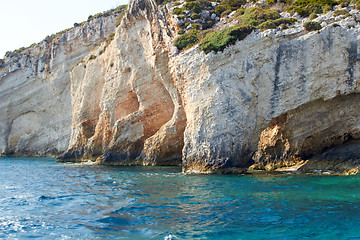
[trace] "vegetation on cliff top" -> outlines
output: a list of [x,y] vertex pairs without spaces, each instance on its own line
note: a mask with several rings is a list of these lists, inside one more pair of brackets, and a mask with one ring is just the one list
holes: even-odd
[[308,31],[316,31],[321,29],[322,28],[320,24],[318,22],[310,21],[309,22],[305,22],[303,26],[304,26],[304,28]]
[[212,51],[219,52],[217,51],[222,51],[228,46],[235,43],[236,41],[244,39],[245,37],[251,33],[254,28],[253,26],[247,25],[240,25],[242,26],[237,26],[229,27],[222,31],[218,32],[214,32],[206,35],[206,37],[201,41],[200,45],[200,49],[204,51],[206,53],[208,53]]
[[[284,29],[288,28],[297,21],[295,18],[285,18],[281,17],[280,12],[287,11],[291,14],[297,14],[302,17],[306,17],[310,16],[310,20],[315,19],[318,15],[333,10],[334,5],[339,5],[344,8],[350,4],[355,4],[360,10],[360,1],[350,0],[268,0],[265,2],[256,2],[252,0],[223,0],[219,1],[197,0],[176,0],[172,12],[177,17],[180,30],[178,31],[179,37],[174,40],[174,45],[180,50],[189,48],[199,43],[200,49],[207,53],[213,51],[217,52],[222,50],[239,40],[243,39],[255,29],[264,30],[278,28]],[[220,17],[223,19],[229,19],[230,27],[226,27],[222,30],[213,30],[214,25],[220,21]],[[319,23],[312,22],[304,24],[305,29],[310,31],[322,29]],[[344,15],[349,17],[349,13],[345,10],[335,10],[334,16]]]
[[92,21],[90,20],[96,19],[102,17],[107,17],[114,14],[120,14],[126,9],[127,5],[121,5],[113,9],[110,9],[110,10],[95,14],[94,16],[91,15],[89,16],[87,21]]
[[[228,46],[235,43],[238,40],[242,40],[256,28],[264,30],[265,29],[275,28],[281,25],[293,24],[296,20],[294,19],[289,19],[281,18],[280,14],[275,10],[259,8],[255,7],[245,9],[241,8],[236,11],[233,17],[234,20],[241,23],[217,32],[213,31],[209,34],[203,35],[198,35],[201,31],[191,31],[191,29],[204,30],[203,25],[198,24],[199,28],[196,28],[196,23],[187,24],[185,23],[181,32],[179,31],[180,36],[174,41],[174,45],[180,50],[182,50],[193,46],[198,43],[200,43],[200,47],[206,54],[213,50],[216,52],[224,50]],[[190,29],[186,34],[183,28]]]
[[192,46],[199,42],[198,36],[199,30],[195,29],[193,29],[189,31],[189,32],[179,36],[179,37],[175,39],[174,44],[179,50],[182,50],[190,46]]
[[325,13],[331,10],[335,4],[336,6],[336,2],[331,0],[297,0],[293,3],[292,3],[288,10],[290,12],[297,12],[300,16],[305,17],[306,17],[313,13],[319,14],[321,13]]

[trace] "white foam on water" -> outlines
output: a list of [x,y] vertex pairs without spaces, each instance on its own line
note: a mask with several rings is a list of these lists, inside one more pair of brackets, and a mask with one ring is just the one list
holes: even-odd
[[174,235],[170,234],[166,236],[165,235],[164,240],[173,240],[178,238]]
[[68,165],[77,166],[85,166],[96,165],[96,163],[90,160],[86,161],[88,162],[81,162],[71,163],[67,163]]

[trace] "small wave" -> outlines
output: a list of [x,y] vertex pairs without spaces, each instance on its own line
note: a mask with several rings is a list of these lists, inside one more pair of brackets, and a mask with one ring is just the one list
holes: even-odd
[[62,199],[66,198],[68,200],[73,200],[74,198],[75,197],[80,195],[69,195],[53,196],[49,196],[41,195],[38,199],[39,201],[48,200],[58,199]]
[[340,174],[340,172],[338,172],[327,170],[313,170],[311,171],[312,173],[321,174],[327,175],[336,174]]
[[88,162],[78,162],[74,163],[70,162],[72,163],[67,163],[68,165],[77,166],[89,166],[96,165],[96,162],[94,162],[90,160],[86,161]]
[[199,175],[203,173],[197,170],[192,170],[190,171],[182,172],[183,175]]
[[53,197],[42,195],[39,197],[39,201],[53,199],[55,199],[57,197]]
[[164,240],[170,240],[179,239],[174,235],[170,234],[166,236],[165,235]]

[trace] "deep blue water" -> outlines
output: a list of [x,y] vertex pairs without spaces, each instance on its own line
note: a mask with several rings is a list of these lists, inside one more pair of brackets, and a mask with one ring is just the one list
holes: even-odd
[[51,158],[0,158],[0,239],[190,239],[360,239],[360,176],[262,175],[231,176],[227,175],[183,175],[179,168],[153,167],[110,167],[57,163]]

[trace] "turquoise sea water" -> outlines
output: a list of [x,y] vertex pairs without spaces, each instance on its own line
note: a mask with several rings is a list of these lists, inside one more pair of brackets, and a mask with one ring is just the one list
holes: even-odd
[[57,163],[51,158],[0,158],[0,239],[172,239],[360,239],[360,176],[258,175],[259,176],[201,175],[183,175],[178,168],[140,167],[110,167]]

